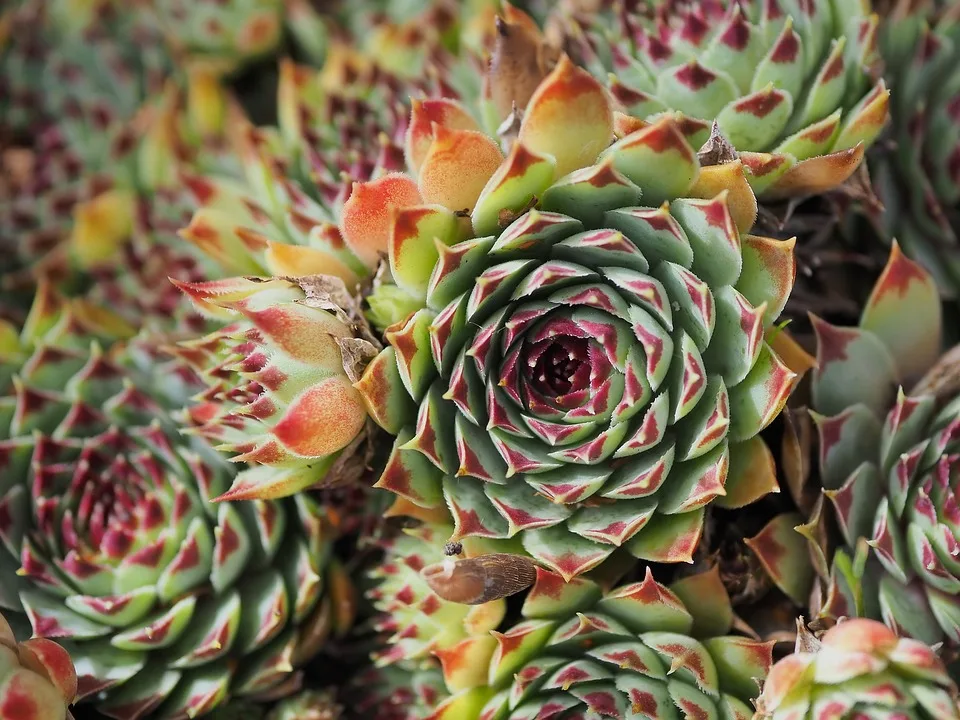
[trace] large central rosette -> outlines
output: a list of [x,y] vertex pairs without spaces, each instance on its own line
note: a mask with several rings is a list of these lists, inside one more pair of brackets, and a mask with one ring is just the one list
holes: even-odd
[[[434,204],[392,210],[390,265],[398,285],[423,293],[425,306],[386,330],[389,347],[370,365],[359,385],[376,420],[399,437],[379,484],[424,507],[447,503],[455,519],[454,539],[466,536],[520,537],[527,552],[569,579],[595,566],[620,546],[650,561],[688,560],[703,527],[705,506],[718,497],[736,506],[758,496],[749,472],[729,472],[763,449],[750,441],[780,410],[795,378],[766,343],[765,332],[782,309],[793,280],[792,244],[741,235],[734,217],[742,217],[743,195],[754,201],[744,181],[731,194],[707,187],[717,168],[703,169],[671,117],[627,135],[596,157],[614,139],[606,98],[592,78],[563,59],[535,92],[507,159],[495,163],[475,194],[436,191],[442,154],[452,158],[444,176],[454,186],[500,150],[479,132],[435,129],[433,144],[419,168],[419,191],[428,198],[443,197],[447,208],[472,207],[473,238],[457,241],[457,215]],[[412,252],[426,238],[436,249],[435,264]],[[583,126],[570,131],[569,114],[582,118]],[[722,166],[731,178],[740,166]],[[424,280],[419,286],[411,277],[419,270]]]

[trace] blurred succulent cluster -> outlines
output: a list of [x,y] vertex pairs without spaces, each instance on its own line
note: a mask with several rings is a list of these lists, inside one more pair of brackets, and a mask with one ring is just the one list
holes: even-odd
[[960,345],[960,129],[960,12],[939,0],[428,0],[11,0],[0,11],[0,610],[0,720],[541,720],[567,718],[902,718],[960,720]]

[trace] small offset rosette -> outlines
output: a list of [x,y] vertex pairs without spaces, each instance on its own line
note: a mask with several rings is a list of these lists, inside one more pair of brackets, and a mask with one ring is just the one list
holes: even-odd
[[569,579],[597,565],[620,546],[644,559],[671,562],[688,560],[699,539],[708,503],[737,507],[773,490],[770,479],[749,471],[764,445],[753,438],[778,414],[796,379],[765,340],[790,293],[795,270],[791,241],[780,242],[746,235],[756,212],[755,199],[738,163],[703,168],[671,115],[613,142],[613,116],[606,93],[591,76],[563,58],[533,93],[508,154],[480,130],[448,129],[438,123],[463,120],[447,100],[432,124],[432,142],[423,154],[425,126],[415,107],[407,148],[416,177],[393,175],[389,182],[419,192],[422,205],[395,202],[385,179],[370,184],[379,190],[376,204],[356,195],[345,206],[343,235],[376,230],[387,235],[392,286],[421,302],[416,312],[402,314],[386,332],[388,347],[370,364],[358,386],[374,419],[398,438],[379,485],[422,507],[449,506],[454,516],[453,541],[462,537],[520,538],[527,553]]
[[[385,647],[373,656],[378,669],[396,665],[400,668],[436,666],[441,671],[445,694],[462,692],[486,685],[488,665],[497,645],[490,632],[499,628],[506,614],[506,603],[501,594],[485,602],[476,589],[476,583],[462,582],[463,578],[451,572],[458,564],[476,562],[472,557],[489,558],[485,553],[493,543],[484,539],[468,541],[461,547],[465,557],[455,560],[443,556],[444,541],[451,529],[447,521],[424,523],[383,540],[384,559],[370,572],[370,578],[378,583],[367,595],[380,614],[376,621],[376,628],[385,635]],[[509,554],[510,559],[523,562],[530,577],[526,584],[511,589],[515,592],[532,584],[533,564],[529,559]]]
[[899,716],[928,720],[957,720],[960,716],[957,687],[933,649],[918,641],[899,637],[880,622],[852,618],[827,631],[819,641],[801,626],[795,652],[779,661],[771,669],[756,704],[758,720],[788,720],[805,717],[820,720],[828,718],[856,716],[869,718]]
[[[182,435],[170,416],[168,390],[179,387],[190,372],[153,377],[137,369],[131,348],[116,342],[106,351],[96,341],[115,338],[123,324],[78,300],[63,301],[41,292],[20,338],[0,326],[0,566],[0,603],[25,613],[36,635],[61,641],[76,665],[80,702],[95,702],[102,713],[117,720],[137,720],[148,717],[202,717],[232,698],[279,697],[296,689],[299,667],[316,653],[332,633],[343,633],[352,622],[353,588],[331,552],[338,530],[332,514],[306,494],[287,501],[211,502],[230,488],[232,468],[205,444]],[[11,338],[22,344],[11,351]]]
[[287,497],[311,486],[329,486],[354,482],[367,465],[367,414],[360,394],[353,386],[380,347],[369,331],[356,302],[338,277],[307,276],[288,279],[263,279],[238,278],[202,283],[177,283],[202,313],[235,321],[206,336],[186,342],[171,351],[196,370],[209,386],[184,414],[194,432],[211,441],[216,448],[231,455],[232,462],[247,464],[220,500]]
[[12,630],[4,617],[0,614],[0,713],[12,720],[68,720],[72,718],[68,707],[77,697],[78,679],[72,660],[66,650],[55,642],[44,638],[34,638],[18,643]]
[[539,568],[534,585],[522,606],[522,619],[502,632],[492,633],[497,646],[488,666],[488,685],[460,692],[442,702],[432,717],[438,720],[521,720],[538,717],[714,717],[747,720],[752,714],[750,703],[772,663],[772,643],[729,634],[732,612],[722,587],[709,586],[710,596],[688,599],[683,589],[672,590],[656,582],[649,570],[643,580],[604,592],[596,583],[581,577],[568,582],[556,574]]
[[[859,328],[837,327],[813,317],[818,343],[818,367],[813,374],[811,415],[818,431],[820,475],[825,494],[833,506],[847,550],[836,553],[822,613],[834,617],[864,615],[885,621],[900,632],[932,644],[945,639],[960,643],[960,403],[956,383],[945,382],[939,361],[943,331],[940,300],[934,279],[917,264],[906,258],[895,244],[888,263],[866,304]],[[914,388],[914,383],[927,372],[929,377]],[[848,553],[860,559],[851,564]]]
[[568,18],[557,24],[564,29],[571,52],[599,78],[608,79],[610,91],[623,111],[645,123],[652,123],[665,114],[680,113],[683,132],[694,148],[706,142],[715,121],[749,171],[746,177],[760,198],[774,198],[809,195],[827,191],[845,182],[862,162],[866,149],[878,138],[888,118],[890,99],[883,80],[876,80],[878,19],[860,0],[812,0],[803,4],[790,0],[725,0],[707,3],[664,3],[651,17],[625,10]]
[[277,96],[277,127],[254,127],[248,120],[234,120],[230,135],[232,159],[242,172],[239,179],[231,173],[187,174],[183,180],[199,207],[180,235],[221,267],[224,275],[293,276],[320,274],[339,276],[351,292],[374,271],[387,244],[382,236],[345,239],[336,225],[354,183],[374,179],[402,168],[408,96],[421,92],[411,83],[401,80],[352,47],[334,41],[328,50],[322,71],[286,60],[280,62]]
[[150,6],[158,23],[173,48],[191,63],[204,66],[223,74],[232,72],[277,49],[282,41],[286,8],[281,0],[155,0]]

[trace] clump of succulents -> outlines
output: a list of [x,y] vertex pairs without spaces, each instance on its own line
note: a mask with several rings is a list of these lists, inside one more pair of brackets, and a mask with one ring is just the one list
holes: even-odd
[[880,45],[893,95],[892,106],[891,149],[885,154],[878,153],[873,171],[874,181],[887,210],[877,219],[887,238],[896,238],[906,253],[923,264],[937,279],[943,293],[955,295],[960,284],[960,250],[958,210],[960,203],[960,54],[960,18],[955,7],[935,10],[932,3],[898,3],[882,28]]
[[666,113],[681,112],[684,132],[695,148],[707,140],[714,120],[739,153],[751,184],[760,196],[773,197],[822,192],[845,181],[861,162],[865,148],[872,144],[884,126],[888,111],[888,93],[882,80],[874,82],[871,76],[877,61],[877,18],[864,0],[814,0],[805,3],[788,0],[701,3],[682,1],[657,4],[652,10],[641,2],[625,2],[605,14],[587,11],[568,20],[565,29],[574,52],[600,77],[610,76],[610,90],[625,112],[649,123]]
[[168,83],[162,95],[142,110],[135,125],[141,131],[108,188],[74,208],[67,249],[73,270],[87,279],[92,288],[86,294],[99,303],[114,307],[137,326],[154,329],[203,330],[207,324],[181,304],[181,294],[167,279],[193,283],[219,274],[217,264],[177,236],[197,207],[194,196],[183,184],[184,172],[237,172],[236,163],[228,151],[227,137],[232,125],[238,121],[239,109],[215,76],[193,67],[180,81]]
[[279,697],[297,688],[297,668],[316,653],[332,633],[342,633],[350,624],[353,604],[351,584],[331,551],[338,529],[323,507],[305,494],[287,502],[211,503],[228,489],[233,472],[210,448],[181,436],[167,411],[183,402],[190,371],[140,369],[135,345],[122,342],[131,331],[119,318],[80,299],[62,300],[43,284],[22,333],[3,325],[0,361],[0,547],[4,607],[24,611],[36,634],[62,640],[76,663],[80,697],[115,719],[201,717],[232,697]]
[[[957,689],[942,666],[960,649],[960,349],[941,354],[951,326],[938,294],[956,287],[957,13],[906,0],[881,20],[863,0],[573,0],[530,4],[545,28],[508,2],[470,1],[145,0],[20,0],[0,16],[0,240],[15,247],[5,285],[39,286],[29,313],[0,295],[0,329],[0,609],[44,639],[18,644],[0,619],[0,718],[66,720],[74,696],[114,720],[338,720],[349,715],[387,720],[525,720],[559,718],[958,717]],[[876,225],[897,242],[856,329],[811,318],[818,348],[810,406],[768,429],[813,361],[779,322],[796,279],[794,244],[752,234],[763,201],[824,194],[849,180],[872,144],[887,214]],[[275,127],[255,127],[234,99],[263,60],[293,35],[293,56],[279,61]],[[795,652],[772,667],[774,641],[786,639],[799,607],[829,629],[819,641],[800,625]],[[352,667],[370,636],[341,643],[359,611],[378,643],[365,670]],[[344,692],[310,690],[332,686],[323,662],[343,663]],[[819,472],[805,465],[816,426]],[[876,143],[891,107],[892,144]],[[766,444],[784,429],[779,457]]]
[[236,134],[233,150],[240,161],[245,183],[215,175],[188,174],[187,183],[200,207],[181,235],[220,265],[227,274],[300,275],[319,273],[340,277],[351,291],[371,273],[377,262],[376,250],[345,244],[335,224],[351,183],[397,168],[403,155],[397,144],[402,137],[396,106],[401,96],[393,77],[350,48],[338,44],[332,47],[322,72],[286,61],[281,63],[278,96],[278,128],[255,128],[247,124]]
[[569,579],[596,566],[620,547],[643,559],[672,562],[688,560],[700,537],[707,504],[742,505],[769,491],[741,481],[748,475],[728,472],[759,449],[749,441],[778,414],[796,378],[764,340],[785,302],[793,281],[792,243],[750,236],[757,203],[738,162],[703,167],[672,114],[614,141],[613,109],[602,86],[564,57],[529,98],[505,158],[499,142],[481,132],[465,108],[448,99],[414,106],[405,146],[409,170],[356,185],[343,210],[340,231],[347,243],[374,242],[386,248],[391,279],[371,294],[370,304],[382,317],[381,293],[405,296],[385,334],[388,346],[368,367],[358,386],[375,421],[398,438],[378,485],[423,508],[447,504],[454,516],[453,541],[465,537],[520,538],[527,553]]
[[48,639],[36,638],[18,642],[10,626],[0,614],[0,714],[13,720],[63,720],[70,717],[68,707],[74,700],[77,694],[77,675],[69,655],[60,645]]
[[[186,174],[185,181],[200,208],[181,235],[218,263],[225,274],[278,275],[326,274],[340,277],[351,291],[372,277],[386,248],[383,237],[343,236],[338,225],[354,184],[379,178],[404,169],[404,143],[410,106],[430,105],[432,96],[455,97],[462,91],[473,105],[480,105],[475,58],[470,53],[447,47],[430,26],[430,17],[452,13],[453,8],[442,2],[424,9],[415,22],[419,39],[413,44],[402,38],[370,39],[367,53],[339,39],[330,43],[320,71],[285,59],[280,62],[277,97],[277,127],[254,127],[245,122],[233,135],[231,149],[242,169],[242,180],[208,172]],[[395,314],[411,303],[400,293],[382,300],[388,314]],[[468,17],[469,9],[461,7],[464,17],[455,16],[450,20],[456,27]],[[381,328],[383,324],[374,307],[369,314],[372,323]],[[377,24],[374,30],[392,33],[390,23]],[[408,62],[390,58],[413,53],[417,58]],[[411,72],[411,64],[424,66],[422,73]]]
[[380,345],[370,334],[360,309],[340,279],[329,275],[285,279],[236,278],[202,283],[177,284],[203,313],[232,322],[199,339],[186,341],[174,352],[198,372],[207,385],[185,415],[196,433],[231,455],[232,462],[248,464],[220,500],[286,497],[312,486],[350,483],[366,471],[368,434],[366,410],[359,392],[353,387],[368,361],[376,355]]
[[818,366],[813,373],[811,406],[819,437],[820,482],[835,511],[846,550],[840,550],[834,560],[823,614],[834,617],[863,615],[884,620],[899,632],[927,642],[960,642],[960,526],[958,522],[958,451],[960,447],[960,399],[948,365],[936,365],[941,353],[942,326],[940,301],[933,277],[894,246],[890,259],[866,304],[859,328],[837,327],[815,318]]
[[129,125],[145,101],[161,91],[169,63],[162,41],[140,10],[121,11],[112,3],[69,4],[54,2],[29,2],[11,11],[9,44],[0,57],[0,103],[3,107],[0,134],[5,134],[9,153],[20,155],[20,176],[0,190],[0,244],[8,258],[0,278],[5,286],[27,285],[26,299],[30,298],[31,282],[39,272],[64,274],[69,264],[64,251],[78,205],[111,189],[126,172],[137,132]]
[[865,718],[900,716],[929,720],[949,720],[960,718],[957,687],[932,649],[919,641],[901,638],[880,622],[853,618],[828,630],[819,641],[801,626],[795,652],[776,663],[770,671],[756,704],[756,718],[777,720],[801,717],[844,717],[852,713]]
[[676,593],[655,581],[649,570],[643,580],[604,592],[597,583],[580,577],[568,583],[557,574],[538,568],[535,582],[522,607],[522,619],[504,632],[493,634],[497,646],[488,667],[487,683],[457,693],[440,704],[432,718],[502,720],[554,715],[617,717],[671,717],[678,712],[691,716],[750,718],[749,702],[757,694],[757,683],[765,677],[772,661],[772,644],[727,634],[732,613],[723,613],[724,596],[701,597],[689,608]]

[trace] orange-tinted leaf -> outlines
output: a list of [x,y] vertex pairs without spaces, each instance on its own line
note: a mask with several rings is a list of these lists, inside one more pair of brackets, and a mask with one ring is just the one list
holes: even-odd
[[429,150],[434,138],[434,124],[450,130],[480,130],[479,126],[470,114],[456,101],[444,98],[421,99],[412,100],[410,123],[405,138],[405,155],[408,166],[412,173],[417,174]]
[[497,143],[481,132],[466,130],[451,130],[439,125],[434,125],[434,139],[420,169],[419,178],[419,187],[423,200],[428,203],[441,205],[453,211],[472,210],[484,187],[504,160],[503,155]]
[[359,393],[345,376],[335,376],[310,387],[291,402],[286,414],[273,428],[273,434],[290,452],[304,457],[322,457],[341,449],[351,442],[361,430],[367,418],[365,407]]
[[393,173],[368,182],[354,183],[351,194],[343,208],[340,227],[343,238],[350,249],[369,267],[375,267],[381,253],[386,253],[390,234],[390,206],[405,207],[418,204],[422,198],[415,182],[405,174]]
[[301,276],[317,274],[333,275],[342,279],[348,288],[355,287],[359,279],[355,272],[334,254],[315,248],[270,241],[264,255],[268,270],[273,275]]
[[519,139],[529,149],[537,153],[552,155],[556,160],[556,172],[559,177],[592,164],[613,139],[613,113],[606,91],[592,75],[576,66],[564,55],[553,71],[545,78],[531,98],[520,129]]
[[761,195],[766,198],[779,198],[818,194],[837,187],[848,179],[862,162],[865,149],[861,142],[853,148],[834,152],[806,160],[795,165],[774,183],[772,187]]
[[748,182],[741,162],[737,160],[732,162],[710,166],[701,166],[699,176],[690,191],[690,197],[706,199],[711,199],[724,190],[728,190],[727,205],[737,227],[741,234],[748,232],[756,220],[758,209],[756,197]]

